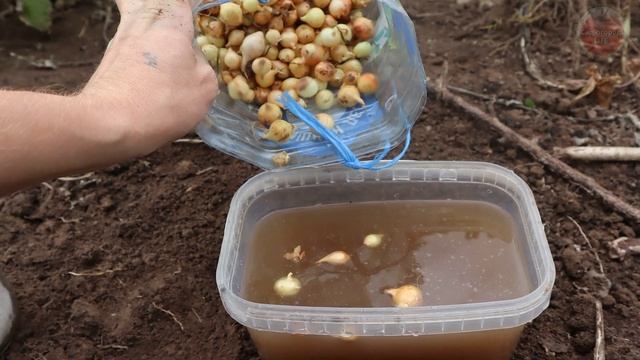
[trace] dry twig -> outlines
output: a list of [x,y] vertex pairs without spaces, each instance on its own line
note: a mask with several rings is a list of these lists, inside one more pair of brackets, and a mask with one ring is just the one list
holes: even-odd
[[110,269],[99,271],[81,273],[77,272],[68,272],[69,275],[81,277],[91,277],[102,276],[108,274],[114,273],[122,270],[118,268],[119,269]]
[[525,64],[525,68],[526,72],[540,84],[544,87],[559,89],[566,89],[566,86],[544,79],[539,68],[535,62],[529,56],[527,52],[527,44],[524,34],[520,39],[520,47],[522,56]]
[[177,143],[196,144],[204,143],[202,142],[204,141],[200,139],[182,138],[174,141],[172,142]]
[[431,17],[440,16],[446,14],[445,12],[422,12],[424,13],[412,14],[414,13],[409,13],[409,17],[414,20],[418,20]]
[[113,344],[109,344],[107,345],[98,345],[96,346],[100,349],[112,349],[127,350],[128,348],[128,346]]
[[573,147],[568,147],[560,150],[559,154],[564,157],[576,160],[591,161],[640,161],[640,147],[618,147],[578,146]]
[[74,177],[61,177],[56,180],[59,180],[65,182],[71,182],[78,181],[90,178],[95,174],[92,172],[90,172],[83,175]]
[[185,332],[184,331],[184,327],[183,324],[179,321],[177,317],[174,313],[159,306],[154,302],[152,304],[153,307],[162,312],[169,315],[178,326],[180,327],[181,331]]
[[498,131],[509,141],[516,144],[536,159],[553,171],[591,191],[605,203],[634,221],[640,222],[640,210],[619,197],[609,190],[603,187],[592,178],[580,172],[563,162],[559,160],[543,149],[538,145],[522,136],[504,124],[496,117],[491,116],[474,105],[455,95],[445,88],[439,88],[429,84],[429,90],[438,95],[442,100],[453,105],[479,120],[483,121]]
[[599,267],[600,273],[604,276],[606,277],[603,264],[596,249],[592,246],[592,244],[590,240],[584,232],[582,228],[577,222],[577,221],[570,216],[566,217],[575,225],[588,246],[590,250],[594,256]]
[[208,167],[204,169],[198,171],[195,175],[198,176],[206,173],[216,169],[216,167],[212,166],[213,167]]
[[203,322],[201,318],[194,308],[191,309],[196,318],[197,318],[198,322],[202,323]]
[[605,350],[604,325],[604,321],[602,305],[601,301],[596,299],[595,301],[596,309],[596,337],[593,360],[605,360],[606,354]]

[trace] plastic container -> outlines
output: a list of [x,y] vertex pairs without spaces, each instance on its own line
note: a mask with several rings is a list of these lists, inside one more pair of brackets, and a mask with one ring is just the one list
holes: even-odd
[[[386,148],[393,148],[406,141],[408,133],[422,111],[426,101],[426,78],[412,21],[397,0],[376,0],[364,9],[365,16],[376,21],[376,32],[372,42],[375,48],[371,57],[363,64],[365,72],[373,72],[379,77],[380,89],[374,96],[364,98],[366,106],[346,110],[338,107],[328,111],[335,120],[334,134],[359,158],[379,152]],[[332,144],[321,137],[304,122],[290,113],[286,113],[286,119],[296,127],[293,138],[282,144],[261,139],[266,129],[257,125],[257,107],[233,100],[223,88],[205,118],[195,130],[205,143],[221,151],[264,169],[272,169],[276,167],[272,158],[283,151],[288,153],[290,160],[286,168],[295,168],[344,162]],[[212,6],[212,1],[195,6],[195,13]],[[310,113],[327,112],[317,110],[310,100]]]
[[[235,195],[227,220],[217,274],[217,282],[222,300],[227,311],[236,321],[248,328],[264,360],[303,359],[380,359],[509,359],[519,339],[523,326],[537,317],[548,306],[555,275],[554,265],[534,198],[526,183],[510,171],[496,165],[468,162],[423,162],[403,161],[391,169],[375,172],[350,170],[342,167],[330,167],[263,173],[248,181]],[[533,286],[530,293],[517,299],[459,305],[429,306],[410,308],[337,308],[289,306],[252,303],[244,299],[241,292],[249,237],[253,224],[272,211],[325,204],[395,200],[445,200],[480,201],[494,205],[511,214],[516,225],[525,268]],[[305,356],[295,357],[281,350],[288,347],[305,348]]]

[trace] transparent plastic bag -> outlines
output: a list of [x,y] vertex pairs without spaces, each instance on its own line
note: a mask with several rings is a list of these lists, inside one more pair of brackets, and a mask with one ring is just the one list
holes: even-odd
[[[393,148],[404,143],[406,148],[394,160],[399,160],[406,150],[410,141],[410,130],[422,111],[426,101],[426,76],[418,47],[413,23],[398,0],[376,0],[363,10],[365,16],[375,21],[375,36],[371,41],[374,48],[372,55],[363,63],[364,71],[376,74],[379,80],[380,88],[374,96],[363,97],[367,105],[348,109],[336,107],[324,112],[316,109],[313,101],[309,101],[309,108],[305,110],[299,107],[285,112],[285,119],[295,126],[294,136],[286,142],[278,143],[262,139],[267,129],[261,127],[257,121],[258,106],[232,100],[224,88],[211,107],[205,119],[198,125],[196,132],[207,145],[264,169],[305,167],[341,163],[352,168],[377,169],[376,164]],[[336,121],[330,135],[320,127],[314,127],[307,115],[320,112],[330,113]],[[283,152],[288,153],[288,164],[279,166],[274,163],[274,157]],[[227,1],[216,1],[195,6],[196,13]],[[374,163],[358,159],[374,156]]]

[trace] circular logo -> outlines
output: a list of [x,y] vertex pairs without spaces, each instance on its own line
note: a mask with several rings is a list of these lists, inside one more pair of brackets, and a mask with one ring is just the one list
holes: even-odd
[[606,7],[591,8],[583,17],[580,24],[578,36],[582,45],[587,51],[599,55],[607,55],[616,52],[622,45],[624,41],[623,19],[616,10]]

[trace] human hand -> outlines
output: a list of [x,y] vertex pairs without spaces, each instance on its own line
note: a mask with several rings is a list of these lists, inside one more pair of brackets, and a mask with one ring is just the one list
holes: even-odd
[[134,156],[147,154],[162,145],[189,132],[204,116],[210,104],[219,92],[215,73],[200,53],[196,53],[192,45],[194,33],[191,7],[187,0],[115,0],[122,17],[116,34],[110,44],[100,65],[84,89],[78,96],[90,110],[103,113],[102,122],[108,122],[99,128],[112,134],[107,136],[122,137],[121,147],[114,150],[113,156],[115,161]]

